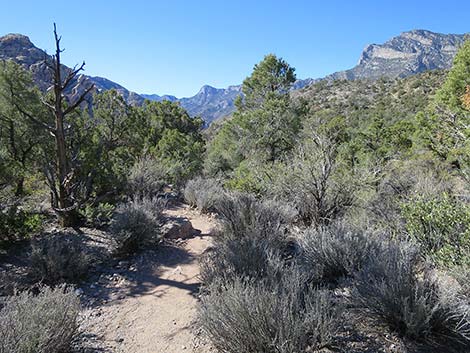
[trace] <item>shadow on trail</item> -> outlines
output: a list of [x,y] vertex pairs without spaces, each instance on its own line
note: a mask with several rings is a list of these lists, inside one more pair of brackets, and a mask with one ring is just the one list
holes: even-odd
[[99,345],[100,339],[97,335],[86,332],[81,332],[78,338],[78,346],[74,349],[72,349],[72,353],[113,353],[113,350],[109,348],[97,347]]
[[[83,288],[87,295],[99,299],[96,303],[90,306],[101,305],[100,301],[110,302],[131,297],[137,297],[145,295],[151,295],[156,297],[160,297],[166,294],[171,287],[178,288],[187,292],[189,295],[196,296],[199,292],[200,283],[194,280],[196,276],[190,277],[184,276],[181,272],[180,266],[190,264],[196,261],[196,257],[180,246],[169,243],[166,243],[153,250],[149,250],[136,256],[128,261],[130,265],[123,268],[110,268],[97,279],[93,285],[93,289],[88,285]],[[169,278],[161,278],[164,271]],[[177,280],[173,279],[173,273]]]

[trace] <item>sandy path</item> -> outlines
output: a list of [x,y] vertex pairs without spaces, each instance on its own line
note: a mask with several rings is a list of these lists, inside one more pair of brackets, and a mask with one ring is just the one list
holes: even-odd
[[210,245],[210,236],[214,223],[210,218],[200,215],[184,206],[179,206],[167,211],[167,216],[186,217],[191,221],[193,228],[199,231],[199,235],[181,242],[178,246],[164,245],[154,252],[150,252],[140,255],[128,264],[122,264],[125,269],[102,279],[84,289],[87,294],[103,300],[85,313],[87,318],[85,330],[88,338],[89,352],[148,353],[168,352],[166,353],[194,352],[201,353],[211,351],[194,336],[192,325],[196,311],[199,273],[198,258]]

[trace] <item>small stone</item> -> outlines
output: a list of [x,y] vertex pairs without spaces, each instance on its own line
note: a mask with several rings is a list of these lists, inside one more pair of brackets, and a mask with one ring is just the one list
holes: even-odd
[[77,296],[79,296],[83,295],[84,291],[82,290],[84,289],[78,288],[74,291]]
[[185,239],[189,238],[193,236],[195,232],[195,230],[192,226],[191,222],[186,218],[175,218],[168,221],[162,228],[162,233],[164,238],[175,239]]

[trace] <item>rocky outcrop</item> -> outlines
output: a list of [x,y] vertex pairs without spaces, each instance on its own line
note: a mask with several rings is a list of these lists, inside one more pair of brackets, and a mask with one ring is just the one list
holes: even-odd
[[381,77],[404,77],[430,70],[450,68],[454,57],[464,40],[464,35],[434,33],[426,30],[411,30],[391,39],[383,44],[373,44],[366,46],[361,55],[358,64],[352,69],[335,73],[325,78],[330,80],[339,79],[345,79],[349,80],[362,79],[377,79]]

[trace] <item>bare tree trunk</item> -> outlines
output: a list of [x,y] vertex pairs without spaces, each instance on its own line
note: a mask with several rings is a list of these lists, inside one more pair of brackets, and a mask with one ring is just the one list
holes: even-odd
[[93,84],[82,93],[77,101],[66,108],[63,107],[64,92],[79,72],[83,70],[84,62],[79,68],[75,67],[69,71],[64,79],[62,80],[60,55],[63,50],[60,47],[60,38],[57,33],[55,23],[54,25],[54,34],[56,47],[56,51],[52,65],[49,66],[53,72],[54,80],[54,104],[49,106],[53,112],[55,120],[55,128],[53,132],[56,144],[56,171],[58,187],[56,204],[60,225],[64,227],[68,227],[76,225],[77,219],[77,206],[74,201],[71,192],[71,185],[73,177],[70,166],[69,157],[67,152],[66,137],[64,122],[65,117],[82,103],[86,95],[93,89]]
[[[58,215],[60,225],[65,227],[74,226],[78,220],[77,211],[79,204],[75,197],[74,192],[80,182],[75,180],[73,170],[73,166],[71,166],[71,154],[67,146],[66,116],[74,111],[84,101],[86,96],[94,89],[93,83],[79,95],[75,102],[71,102],[66,106],[63,105],[64,96],[71,84],[73,84],[78,74],[84,69],[85,63],[67,70],[62,71],[60,55],[63,50],[60,47],[60,43],[61,37],[58,36],[55,22],[54,24],[54,35],[56,47],[56,51],[51,60],[46,57],[45,64],[52,73],[53,81],[53,89],[54,95],[52,103],[43,100],[44,105],[50,110],[54,118],[55,123],[51,125],[45,122],[24,110],[18,104],[16,107],[19,111],[39,126],[45,129],[55,138],[56,154],[53,163],[53,168],[46,168],[46,175],[51,192],[51,205]],[[64,77],[61,76],[64,71]]]

